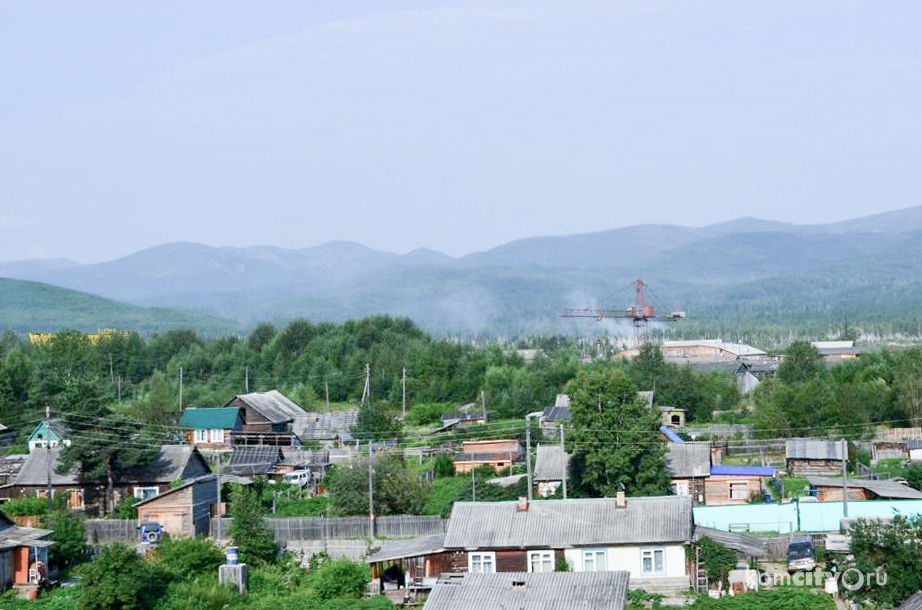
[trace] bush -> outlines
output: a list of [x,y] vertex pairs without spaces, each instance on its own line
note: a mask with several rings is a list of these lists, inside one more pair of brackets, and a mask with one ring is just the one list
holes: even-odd
[[249,564],[262,564],[276,561],[278,554],[278,549],[270,532],[266,529],[262,513],[262,507],[258,492],[235,484],[232,499],[230,514],[233,520],[229,530],[229,535],[238,549],[241,562]]
[[219,584],[215,576],[204,576],[191,580],[187,580],[174,583],[168,587],[165,595],[157,604],[157,610],[223,610],[237,606],[243,599],[237,591],[233,588]]
[[308,574],[308,585],[313,589],[316,596],[322,600],[329,600],[335,598],[344,598],[357,599],[363,596],[366,584],[370,577],[367,566],[345,559],[323,561]]
[[203,574],[216,575],[218,566],[224,563],[224,553],[210,540],[203,538],[181,538],[179,539],[164,539],[157,551],[157,556],[167,570],[174,574],[178,579],[191,579]]
[[137,519],[137,509],[132,505],[139,500],[131,496],[126,496],[120,500],[115,509],[106,517],[110,519]]
[[29,496],[12,499],[2,504],[2,512],[8,516],[30,516],[45,515],[47,512],[47,499]]
[[85,533],[82,517],[67,510],[54,511],[47,522],[47,526],[53,530],[52,539],[56,544],[50,548],[50,562],[55,566],[62,568],[70,567],[81,561],[83,557],[83,552],[86,548]]
[[82,589],[77,606],[79,610],[139,610],[149,607],[153,592],[161,582],[156,573],[144,562],[135,549],[120,543],[105,546],[101,553],[91,562],[83,566],[80,571],[82,578]]

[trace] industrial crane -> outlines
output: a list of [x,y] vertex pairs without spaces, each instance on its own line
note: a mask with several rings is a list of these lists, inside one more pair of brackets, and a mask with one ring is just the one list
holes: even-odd
[[628,308],[624,310],[582,309],[567,309],[562,312],[561,317],[592,317],[600,321],[606,318],[620,318],[633,320],[634,326],[639,328],[645,326],[648,320],[673,321],[684,319],[686,314],[680,311],[667,314],[655,315],[653,307],[645,303],[644,294],[644,289],[647,285],[639,278],[634,283],[636,293],[634,306]]

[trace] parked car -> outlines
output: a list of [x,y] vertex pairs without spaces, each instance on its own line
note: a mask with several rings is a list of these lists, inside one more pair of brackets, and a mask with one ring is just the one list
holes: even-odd
[[811,571],[815,569],[816,565],[816,555],[813,540],[811,536],[801,535],[792,536],[789,542],[787,554],[789,572],[802,571]]
[[311,472],[308,470],[297,470],[284,474],[284,478],[287,483],[302,487],[308,484],[311,480]]
[[163,537],[163,531],[162,526],[156,523],[145,523],[140,526],[139,531],[139,542],[143,544],[147,544],[151,545],[160,543]]

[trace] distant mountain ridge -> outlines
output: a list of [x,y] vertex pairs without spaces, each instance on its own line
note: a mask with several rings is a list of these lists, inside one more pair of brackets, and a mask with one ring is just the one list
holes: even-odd
[[[643,225],[578,235],[533,237],[459,258],[423,248],[401,256],[350,242],[332,242],[315,247],[294,250],[269,246],[213,247],[190,243],[164,244],[116,260],[87,266],[69,262],[28,261],[0,264],[0,276],[43,282],[138,305],[181,307],[247,324],[262,320],[283,321],[296,317],[336,321],[379,313],[409,316],[433,332],[566,332],[579,326],[558,316],[561,307],[624,307],[632,301],[630,282],[640,276],[667,302],[654,304],[661,309],[682,309],[707,319],[749,316],[765,318],[781,303],[793,302],[809,316],[848,306],[860,313],[868,305],[902,311],[877,297],[891,286],[907,308],[915,294],[922,296],[922,261],[905,253],[917,251],[922,233],[922,206],[824,225],[796,225],[748,217],[699,228],[664,225]],[[740,303],[742,287],[759,298],[746,301],[745,312],[729,304]]]

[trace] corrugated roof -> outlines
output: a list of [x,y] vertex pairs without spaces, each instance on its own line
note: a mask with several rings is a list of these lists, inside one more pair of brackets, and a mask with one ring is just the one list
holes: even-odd
[[28,454],[15,478],[9,483],[14,486],[25,486],[46,485],[50,471],[51,484],[56,486],[65,485],[78,485],[76,469],[66,474],[57,474],[55,470],[61,448],[38,448]]
[[896,610],[922,610],[922,591],[918,591],[904,601]]
[[[146,483],[169,483],[182,478],[188,465],[195,455],[201,461],[201,456],[191,446],[177,445],[163,445],[155,456],[147,464],[124,472],[118,479],[119,483],[141,482]],[[58,448],[48,449],[38,449],[29,454],[15,479],[11,482],[11,486],[37,486],[46,485],[49,469],[49,458],[52,485],[79,485],[76,469],[65,475],[60,475],[55,472],[60,453]],[[202,460],[203,467],[207,472],[207,467]]]
[[456,502],[453,507],[446,537],[446,548],[559,548],[611,544],[686,542],[691,538],[691,498],[686,496],[628,497],[626,508],[617,509],[613,498],[533,501],[526,511],[518,511],[516,501],[487,503]]
[[391,541],[387,542],[377,551],[367,557],[365,562],[370,563],[417,557],[444,551],[445,534],[433,534],[435,535],[423,536],[408,540]]
[[561,572],[539,573],[510,572],[492,573],[469,573],[460,578],[441,581],[433,588],[424,606],[424,610],[490,610],[494,609],[521,610],[621,610],[625,607],[629,578],[629,571],[603,571],[599,572]]
[[726,532],[719,530],[698,526],[696,525],[694,529],[694,539],[696,542],[705,537],[709,538],[732,550],[750,557],[759,558],[763,557],[767,554],[765,541],[762,539],[735,533]]
[[786,458],[791,459],[842,460],[842,445],[841,441],[832,441],[804,438],[795,438],[786,441]]
[[333,440],[340,438],[349,433],[356,422],[358,411],[352,408],[351,410],[322,412],[307,412],[295,418],[293,430],[298,437],[304,440]]
[[562,422],[569,421],[571,416],[570,406],[556,406],[545,407],[542,417],[544,421],[551,422]]
[[748,466],[726,465],[713,465],[710,469],[710,474],[715,475],[726,475],[771,477],[775,477],[775,468],[768,466]]
[[535,464],[534,481],[561,481],[565,479],[567,475],[569,456],[560,445],[539,445],[537,448],[537,455]]
[[50,536],[53,532],[49,530],[36,528],[24,527],[13,525],[0,530],[0,550],[4,550],[14,548],[20,546],[52,546],[54,542],[44,539]]
[[284,459],[284,455],[280,447],[274,446],[236,446],[233,451],[230,464],[233,466],[248,464],[272,464],[281,463]]
[[239,408],[235,407],[217,407],[213,408],[188,408],[184,411],[180,421],[180,426],[184,428],[199,429],[233,429],[236,424],[239,413]]
[[[909,499],[922,499],[922,492],[904,484],[893,481],[854,479],[849,478],[845,481],[848,488],[863,488],[882,498]],[[828,487],[843,488],[843,479],[839,478],[817,477],[807,477],[808,483],[813,487]]]
[[710,442],[684,442],[682,443],[670,443],[667,447],[667,463],[671,476],[676,478],[697,477],[706,477],[711,473],[710,450]]
[[251,393],[237,396],[227,404],[231,404],[235,400],[240,400],[264,416],[272,424],[291,423],[300,417],[304,417],[308,415],[306,411],[276,390],[271,390],[263,393]]

